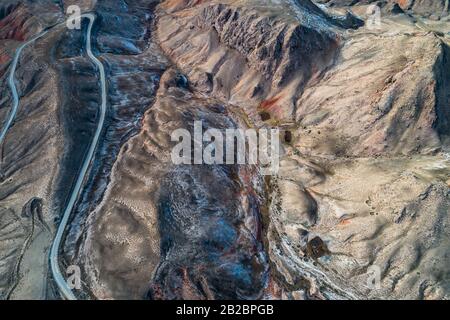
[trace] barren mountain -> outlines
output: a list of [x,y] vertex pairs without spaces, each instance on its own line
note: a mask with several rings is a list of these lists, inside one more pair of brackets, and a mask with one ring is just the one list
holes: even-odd
[[[2,130],[0,176],[0,299],[67,298],[68,266],[79,267],[82,286],[68,291],[80,299],[450,299],[449,221],[450,199],[450,24],[448,0],[375,1],[307,0],[166,0],[104,0],[92,1],[9,0],[0,2],[0,121]],[[265,177],[257,164],[174,164],[170,155],[177,142],[170,137],[177,128],[194,134],[194,121],[203,121],[203,132],[209,129],[281,129],[280,170]],[[79,30],[68,27],[70,5],[78,5],[82,14],[93,13],[94,21],[83,16]],[[49,261],[55,261],[62,273],[62,280]]]

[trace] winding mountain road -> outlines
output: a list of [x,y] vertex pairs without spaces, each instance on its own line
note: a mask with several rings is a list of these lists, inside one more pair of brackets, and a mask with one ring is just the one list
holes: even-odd
[[100,72],[101,92],[101,106],[99,112],[99,119],[96,131],[84,161],[81,168],[74,188],[73,188],[71,196],[62,216],[55,238],[53,242],[50,254],[50,265],[53,277],[62,297],[68,300],[76,300],[76,298],[61,272],[59,264],[59,251],[64,233],[68,223],[69,218],[80,192],[96,150],[101,133],[102,132],[106,113],[106,84],[104,66],[93,54],[91,48],[91,38],[92,28],[96,18],[94,14],[84,14],[80,17],[90,19],[86,39],[86,48],[88,56],[98,68]]
[[19,98],[17,88],[15,82],[15,73],[20,56],[23,49],[43,36],[49,31],[45,30],[17,48],[12,64],[11,69],[8,80],[8,84],[11,90],[13,97],[13,105],[0,134],[0,145],[2,145],[7,134],[16,116],[18,110],[19,104]]
[[[95,14],[87,13],[81,15],[81,18],[85,18],[89,19],[89,23],[87,31],[86,44],[87,55],[98,68],[100,73],[101,91],[101,104],[99,112],[99,118],[95,134],[91,142],[90,146],[79,173],[68,203],[64,211],[51,248],[50,257],[50,266],[53,278],[59,290],[62,297],[68,300],[76,300],[76,298],[64,277],[59,266],[59,251],[64,233],[71,213],[82,188],[82,186],[94,156],[103,127],[106,113],[106,84],[104,66],[93,54],[91,44],[92,28],[96,18]],[[13,60],[8,80],[8,83],[12,93],[13,99],[13,104],[10,112],[0,133],[0,146],[3,144],[4,140],[16,117],[19,106],[19,96],[15,81],[15,74],[19,59],[23,49],[45,35],[50,30],[47,29],[42,32],[20,46],[17,49]]]

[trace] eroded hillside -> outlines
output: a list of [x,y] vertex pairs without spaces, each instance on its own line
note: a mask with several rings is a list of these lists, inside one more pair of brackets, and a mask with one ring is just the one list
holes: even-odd
[[[0,4],[0,118],[6,133],[1,145],[0,193],[0,298],[50,298],[64,296],[47,259],[75,188],[102,113],[102,74],[89,53],[89,48],[105,69],[107,110],[98,143],[65,227],[57,261],[63,272],[69,265],[81,268],[82,287],[73,294],[80,299],[403,299],[449,299],[449,242],[450,172],[449,141],[450,103],[449,9],[447,0],[385,1],[357,1],[321,0],[245,1],[149,0],[47,1],[9,0]],[[204,130],[281,128],[282,134],[280,167],[278,173],[264,177],[255,165],[178,165],[171,162],[172,132],[181,128],[193,133],[195,121],[202,121]],[[96,14],[90,38],[88,20],[83,18],[80,30],[66,28],[67,7],[77,3],[83,12]],[[6,126],[14,103],[14,91],[9,80],[12,73],[17,89],[19,105],[11,126]],[[372,271],[379,271],[380,282],[373,288],[368,281]]]

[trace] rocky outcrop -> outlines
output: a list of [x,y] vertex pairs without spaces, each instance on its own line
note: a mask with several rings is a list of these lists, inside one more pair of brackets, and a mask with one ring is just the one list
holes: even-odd
[[[339,37],[332,27],[332,20],[311,3],[307,2],[318,14],[312,13],[299,22],[289,17],[268,15],[248,5],[234,5],[232,1],[219,3],[209,2],[169,14],[175,9],[172,2],[164,3],[161,8],[171,7],[168,14],[159,17],[158,38],[163,49],[186,73],[196,86],[205,92],[222,97],[235,104],[260,104],[262,110],[270,113],[278,119],[292,119],[295,108],[295,100],[310,80],[320,75],[332,62],[339,44]],[[299,7],[300,15],[304,16],[303,4]]]

